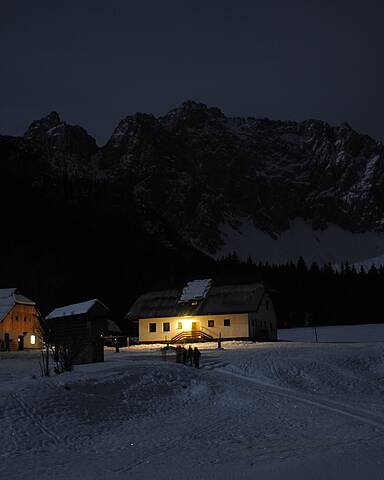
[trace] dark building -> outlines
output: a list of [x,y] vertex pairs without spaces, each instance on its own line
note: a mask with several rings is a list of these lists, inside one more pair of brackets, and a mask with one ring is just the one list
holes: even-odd
[[79,364],[104,361],[104,352],[103,337],[108,335],[108,327],[110,323],[110,317],[109,309],[103,303],[96,299],[91,300],[54,309],[46,318],[46,321],[51,333],[52,343],[69,345],[73,353],[73,364]]

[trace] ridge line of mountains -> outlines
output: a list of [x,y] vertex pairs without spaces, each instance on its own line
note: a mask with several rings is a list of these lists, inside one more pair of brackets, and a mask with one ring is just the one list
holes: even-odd
[[[5,211],[3,219],[7,227],[3,263],[3,278],[12,279],[18,287],[25,277],[14,273],[15,267],[21,272],[26,264],[33,271],[42,266],[55,278],[54,286],[59,289],[61,270],[66,278],[80,266],[97,275],[97,262],[102,264],[100,271],[113,277],[115,270],[107,265],[113,261],[121,264],[120,279],[129,277],[130,265],[138,276],[137,290],[144,279],[144,272],[158,268],[170,275],[181,261],[186,271],[193,271],[193,264],[210,264],[210,257],[217,258],[237,248],[228,241],[228,230],[243,241],[251,228],[262,234],[267,246],[261,258],[261,248],[255,239],[248,250],[255,261],[268,259],[268,247],[286,235],[299,218],[314,234],[315,242],[331,226],[361,237],[360,253],[354,259],[362,259],[384,253],[384,242],[380,239],[384,228],[384,148],[382,143],[355,131],[346,123],[336,126],[317,120],[299,122],[264,119],[226,117],[220,109],[189,101],[161,117],[140,113],[122,119],[106,144],[101,147],[82,127],[69,125],[55,112],[33,122],[22,137],[0,136],[0,155],[1,195]],[[364,253],[366,234],[375,235],[375,247]],[[279,245],[279,256],[289,262],[290,252]],[[344,259],[325,255],[324,262]]]

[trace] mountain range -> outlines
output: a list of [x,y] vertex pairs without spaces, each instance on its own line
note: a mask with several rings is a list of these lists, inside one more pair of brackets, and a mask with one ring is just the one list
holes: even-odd
[[[128,271],[131,256],[149,261],[154,251],[164,269],[180,255],[188,260],[189,268],[196,258],[209,263],[211,258],[219,258],[235,251],[240,258],[281,263],[300,258],[321,263],[366,262],[384,254],[384,144],[355,131],[346,123],[336,126],[317,120],[299,122],[227,117],[220,109],[189,101],[161,117],[140,113],[122,119],[106,144],[100,147],[83,127],[66,124],[56,112],[33,122],[22,137],[0,136],[1,197],[6,211],[3,218],[6,226],[7,272],[17,281],[11,264],[22,268],[21,258],[34,268],[40,263],[59,270],[69,268],[60,253],[70,244],[71,262],[109,262],[115,254]],[[41,253],[36,255],[36,248],[47,253],[47,258]]]

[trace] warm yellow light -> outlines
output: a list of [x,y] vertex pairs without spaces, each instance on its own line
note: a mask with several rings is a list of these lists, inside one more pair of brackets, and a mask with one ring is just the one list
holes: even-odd
[[36,344],[36,336],[32,334],[30,338],[30,342],[32,345]]
[[192,328],[192,318],[188,319],[183,320],[183,330],[188,331],[190,331]]

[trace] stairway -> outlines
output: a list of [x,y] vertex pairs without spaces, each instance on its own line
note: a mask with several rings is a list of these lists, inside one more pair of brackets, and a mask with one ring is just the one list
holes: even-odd
[[184,331],[175,336],[171,339],[171,343],[185,343],[211,341],[213,341],[213,337],[210,335],[206,333],[201,330],[193,330],[189,331]]

